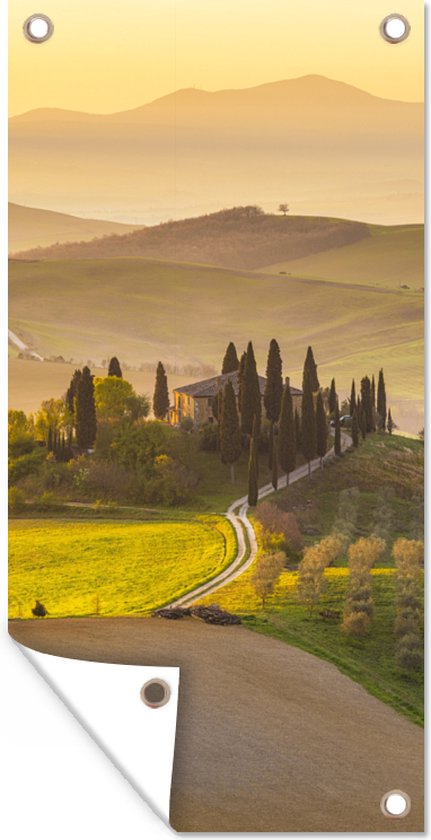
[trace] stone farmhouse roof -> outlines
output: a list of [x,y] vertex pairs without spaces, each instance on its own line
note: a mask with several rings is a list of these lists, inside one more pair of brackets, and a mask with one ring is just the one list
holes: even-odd
[[[191,396],[195,398],[208,398],[215,397],[219,391],[223,389],[228,380],[232,383],[235,394],[238,397],[239,387],[239,373],[236,371],[231,373],[218,375],[202,381],[174,389],[174,392]],[[261,396],[263,397],[266,383],[266,377],[258,376]],[[303,391],[290,386],[292,396],[301,396]]]

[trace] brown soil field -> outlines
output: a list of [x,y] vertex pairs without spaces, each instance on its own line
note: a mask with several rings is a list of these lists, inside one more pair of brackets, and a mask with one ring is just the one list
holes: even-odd
[[[372,696],[330,664],[286,644],[240,627],[211,627],[191,618],[172,623],[158,619],[100,619],[10,621],[10,634],[23,645],[50,654],[95,661],[181,667],[180,692],[171,802],[171,825],[178,831],[216,832],[220,831],[423,832],[423,731]],[[393,789],[401,789],[412,797],[411,813],[403,819],[389,819],[380,813],[381,796]]]

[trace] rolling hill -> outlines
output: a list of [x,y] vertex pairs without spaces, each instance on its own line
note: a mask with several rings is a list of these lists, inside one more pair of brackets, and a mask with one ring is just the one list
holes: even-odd
[[39,109],[10,119],[10,197],[16,203],[47,207],[63,212],[107,217],[132,223],[142,220],[147,224],[211,212],[223,206],[257,203],[272,210],[282,201],[289,201],[295,213],[346,217],[387,224],[423,221],[423,104],[381,99],[347,84],[314,75],[239,90],[206,91],[193,89],[180,90],[134,110],[112,115],[96,115],[52,109]]
[[[416,433],[423,423],[422,407],[423,295],[406,290],[373,289],[352,284],[339,284],[334,295],[334,285],[326,282],[276,275],[254,274],[205,266],[127,258],[127,259],[12,262],[10,268],[10,327],[29,346],[44,356],[59,355],[81,362],[90,359],[95,363],[114,353],[131,365],[154,364],[160,359],[171,364],[213,365],[218,371],[227,342],[233,338],[240,351],[252,337],[260,371],[265,368],[268,343],[273,336],[279,340],[286,373],[299,383],[307,344],[313,344],[322,383],[328,383],[334,375],[341,394],[349,393],[352,375],[358,378],[383,366],[395,420],[403,429]],[[41,387],[40,400],[52,395],[48,374],[45,386]],[[35,361],[25,364],[40,367]]]
[[300,258],[265,266],[261,271],[276,274],[285,274],[323,280],[330,282],[366,285],[392,289],[401,288],[422,289],[424,284],[424,225],[393,226],[389,227],[369,225],[368,229],[370,235],[357,242],[338,248],[332,248]]
[[238,269],[255,269],[274,261],[299,258],[362,241],[371,235],[367,224],[345,220],[304,216],[279,216],[264,214],[253,207],[228,209],[203,216],[141,229],[122,235],[113,235],[87,242],[57,244],[45,249],[35,248],[13,256],[17,258],[45,260],[104,259],[115,257],[142,257],[156,259],[198,263]]
[[12,253],[38,247],[45,247],[58,243],[85,241],[90,241],[94,238],[108,236],[112,234],[123,234],[135,229],[135,226],[106,221],[81,218],[46,210],[21,206],[9,202],[9,252]]

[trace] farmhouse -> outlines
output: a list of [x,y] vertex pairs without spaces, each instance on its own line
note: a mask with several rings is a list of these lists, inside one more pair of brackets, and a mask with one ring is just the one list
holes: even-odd
[[[213,411],[213,400],[229,380],[232,383],[237,401],[239,390],[239,373],[236,371],[231,373],[219,375],[190,385],[182,386],[174,390],[174,405],[170,411],[170,422],[174,425],[179,423],[185,418],[191,418],[197,426],[207,422],[215,422],[215,417]],[[290,386],[293,402],[293,406],[300,414],[301,406],[302,390]],[[258,376],[262,403],[262,408],[266,381],[265,377]],[[286,383],[290,380],[286,379]]]

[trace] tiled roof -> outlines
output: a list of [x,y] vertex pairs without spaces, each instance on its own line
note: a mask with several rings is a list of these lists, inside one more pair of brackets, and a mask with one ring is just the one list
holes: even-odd
[[[175,392],[191,396],[197,398],[210,398],[215,396],[221,390],[222,390],[227,382],[231,381],[234,389],[235,395],[238,396],[239,386],[239,373],[236,371],[231,373],[218,375],[202,381],[174,389]],[[263,396],[266,383],[266,378],[258,375],[261,396]],[[302,391],[291,386],[290,389],[293,396],[302,396]]]

